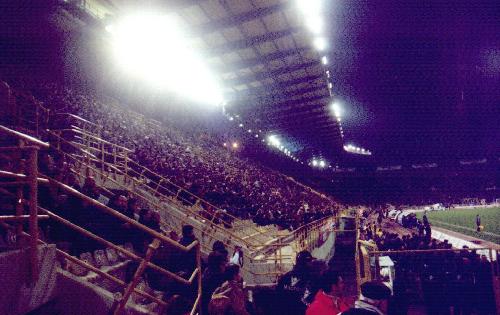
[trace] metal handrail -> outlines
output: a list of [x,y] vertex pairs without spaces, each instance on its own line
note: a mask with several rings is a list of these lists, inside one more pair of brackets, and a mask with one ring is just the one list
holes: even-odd
[[[246,244],[249,249],[254,246],[229,230],[225,228],[220,226],[214,225],[218,229],[227,233],[232,237],[239,240],[241,243]],[[100,172],[98,169],[93,167],[87,163],[83,161],[79,160],[63,151],[59,151],[64,155],[72,159],[73,159],[91,169],[95,172]],[[206,219],[199,214],[192,210],[187,207],[186,206],[184,210],[194,217],[195,217],[201,220],[205,220]],[[59,138],[69,145],[71,145],[78,149],[74,144],[62,138],[49,130],[49,133]],[[132,193],[148,203],[152,203],[152,202],[140,194],[139,195],[136,191],[132,191]],[[128,189],[122,184],[111,178],[107,178],[112,181],[116,184]],[[105,165],[121,172],[121,171],[117,169],[110,163],[104,162]],[[143,184],[136,179],[132,177],[133,180],[139,184]],[[168,197],[160,193],[156,193],[162,197],[166,198]],[[258,245],[255,247],[264,246],[264,244]],[[146,185],[143,186],[147,187],[148,191],[150,188]],[[104,163],[100,160],[99,161],[100,163]],[[161,208],[157,205],[156,206],[157,208]],[[121,173],[123,175],[127,174]]]
[[[136,175],[141,176],[145,174],[144,172],[149,172],[152,176],[160,179],[157,186],[167,190],[169,189],[164,186],[160,186],[159,182],[163,181],[175,187],[177,190],[176,194],[178,195],[180,190],[181,191],[192,197],[211,208],[215,211],[224,210],[220,208],[207,201],[175,183],[174,183],[169,179],[144,166],[125,156],[123,158],[127,159],[126,166],[133,165],[137,166],[141,171],[137,171],[132,168],[127,167],[125,171],[128,173],[130,171],[135,172]],[[97,126],[89,121],[72,114],[66,113],[59,113],[59,115],[68,115],[85,123],[90,124],[93,126]],[[244,222],[241,219],[229,213],[225,212],[224,215],[230,218],[232,222]],[[258,228],[252,225],[248,225],[256,232],[262,232]],[[124,147],[116,144],[112,144],[117,147],[122,148]],[[100,130],[104,130],[104,128],[98,125]],[[125,148],[129,152],[133,152],[132,150]],[[231,223],[226,221],[226,225]],[[94,136],[94,139],[100,138]],[[147,178],[151,180],[150,176]]]
[[[310,229],[315,226],[321,225],[333,217],[325,217],[309,223],[297,229],[279,237],[279,238],[284,239],[293,236],[295,240],[301,240],[301,233],[307,233],[308,229]],[[270,248],[275,247],[281,247],[286,246],[292,243],[278,244],[261,244],[253,245],[242,238],[221,226],[217,226],[217,228],[226,232],[230,234],[233,238],[237,239],[244,244],[246,244],[248,249],[254,248],[259,250],[259,252],[266,251]],[[143,187],[150,191],[153,196],[159,195],[165,196],[156,190],[152,191],[153,189],[147,185],[143,185]],[[204,220],[205,218],[201,216],[197,213],[186,207],[185,210],[195,217]],[[309,238],[308,244],[314,243],[312,242],[318,239],[319,234],[313,238]],[[107,166],[112,168],[115,167],[111,164],[106,162]],[[298,249],[306,249],[301,246],[294,246]],[[168,188],[161,185],[158,186],[163,187],[168,191]],[[97,169],[87,165],[89,167],[96,171]],[[154,174],[156,174],[148,169],[144,167],[148,171]],[[117,184],[120,184],[112,179],[109,179]],[[70,141],[68,144],[73,145]],[[67,140],[63,139],[62,140],[67,142]],[[262,231],[258,230],[259,234]],[[85,164],[85,163],[86,162],[79,162]],[[148,199],[147,202],[151,202]],[[145,198],[140,195],[142,198]],[[160,177],[159,175],[156,176]],[[173,193],[172,191],[169,192]]]
[[0,125],[0,131],[10,136],[17,138],[21,140],[26,141],[41,148],[47,149],[49,148],[49,144],[38,139],[25,134],[6,127],[2,125]]
[[[17,200],[22,200],[25,186],[29,188],[28,192],[29,194],[28,205],[29,209],[28,228],[31,235],[29,246],[29,253],[31,270],[30,271],[31,281],[35,282],[39,275],[38,254],[37,242],[38,238],[38,214],[37,210],[38,198],[38,150],[41,148],[49,148],[48,144],[37,139],[6,127],[0,124],[0,132],[4,133],[11,137],[21,140],[17,149],[20,152],[27,151],[28,155],[26,166],[26,174],[16,174],[25,176],[23,180],[19,180],[12,185],[17,186],[16,193]],[[18,221],[16,228],[17,235],[19,236],[23,230],[22,217],[24,213],[24,207],[19,201],[15,208]],[[8,147],[3,150],[16,152],[16,148]],[[23,147],[22,140],[32,145]]]

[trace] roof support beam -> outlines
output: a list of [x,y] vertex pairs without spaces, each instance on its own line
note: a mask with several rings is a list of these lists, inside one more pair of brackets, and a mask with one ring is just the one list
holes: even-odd
[[205,34],[225,28],[236,26],[246,22],[272,14],[276,12],[282,11],[285,7],[286,3],[279,3],[266,7],[262,7],[254,9],[244,13],[235,15],[231,15],[225,18],[220,19],[211,21],[191,28],[192,31],[196,34]]
[[241,49],[245,49],[256,45],[265,42],[274,40],[291,35],[291,34],[296,33],[303,30],[300,28],[291,28],[280,31],[274,32],[269,32],[265,34],[257,36],[245,38],[241,40],[233,41],[229,42],[216,46],[209,47],[205,52],[213,56],[219,55]]
[[247,84],[256,81],[260,81],[269,78],[273,78],[287,73],[296,71],[301,69],[305,69],[313,66],[318,65],[319,61],[312,61],[304,63],[297,64],[287,67],[279,68],[279,69],[262,72],[258,73],[252,73],[247,75],[243,75],[238,77],[234,79],[225,80],[224,84],[236,86],[236,85]]
[[[234,71],[240,69],[248,68],[252,67],[269,62],[286,58],[290,56],[299,55],[312,49],[309,47],[303,47],[305,48],[300,48],[284,51],[280,51],[254,58],[242,60],[241,61],[229,62],[230,63],[225,62],[221,70],[227,72]],[[302,57],[302,55],[299,56]]]

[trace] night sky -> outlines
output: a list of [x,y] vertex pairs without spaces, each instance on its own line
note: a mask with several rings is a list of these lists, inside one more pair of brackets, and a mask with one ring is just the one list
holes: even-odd
[[338,1],[330,7],[331,68],[335,93],[344,105],[344,121],[345,139],[373,151],[373,159],[382,162],[411,160],[420,161],[464,157],[468,158],[498,155],[500,147],[500,1],[385,1]]

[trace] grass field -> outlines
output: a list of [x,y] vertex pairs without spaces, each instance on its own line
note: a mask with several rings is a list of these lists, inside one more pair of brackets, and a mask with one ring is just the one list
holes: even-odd
[[[496,208],[457,209],[442,211],[432,211],[427,212],[427,216],[431,224],[432,225],[479,238],[485,240],[500,244],[500,207],[494,207]],[[484,227],[484,229],[481,233],[476,232],[476,214],[479,214],[481,218],[481,223]],[[417,217],[421,219],[423,215],[423,211],[417,214]]]

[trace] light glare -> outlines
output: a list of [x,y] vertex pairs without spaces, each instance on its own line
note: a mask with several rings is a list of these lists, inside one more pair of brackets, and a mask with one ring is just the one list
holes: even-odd
[[317,37],[319,38],[315,38],[313,42],[314,46],[317,50],[322,51],[326,49],[327,45],[326,40],[322,37]]
[[180,28],[171,17],[152,13],[144,13],[126,17],[115,25],[106,28],[113,36],[112,44],[114,53],[118,63],[130,73],[149,82],[154,86],[160,88],[165,88],[180,95],[202,103],[220,105],[223,101],[221,90],[212,74],[203,62],[203,58],[195,54],[193,49],[187,44],[186,37],[182,32]]

